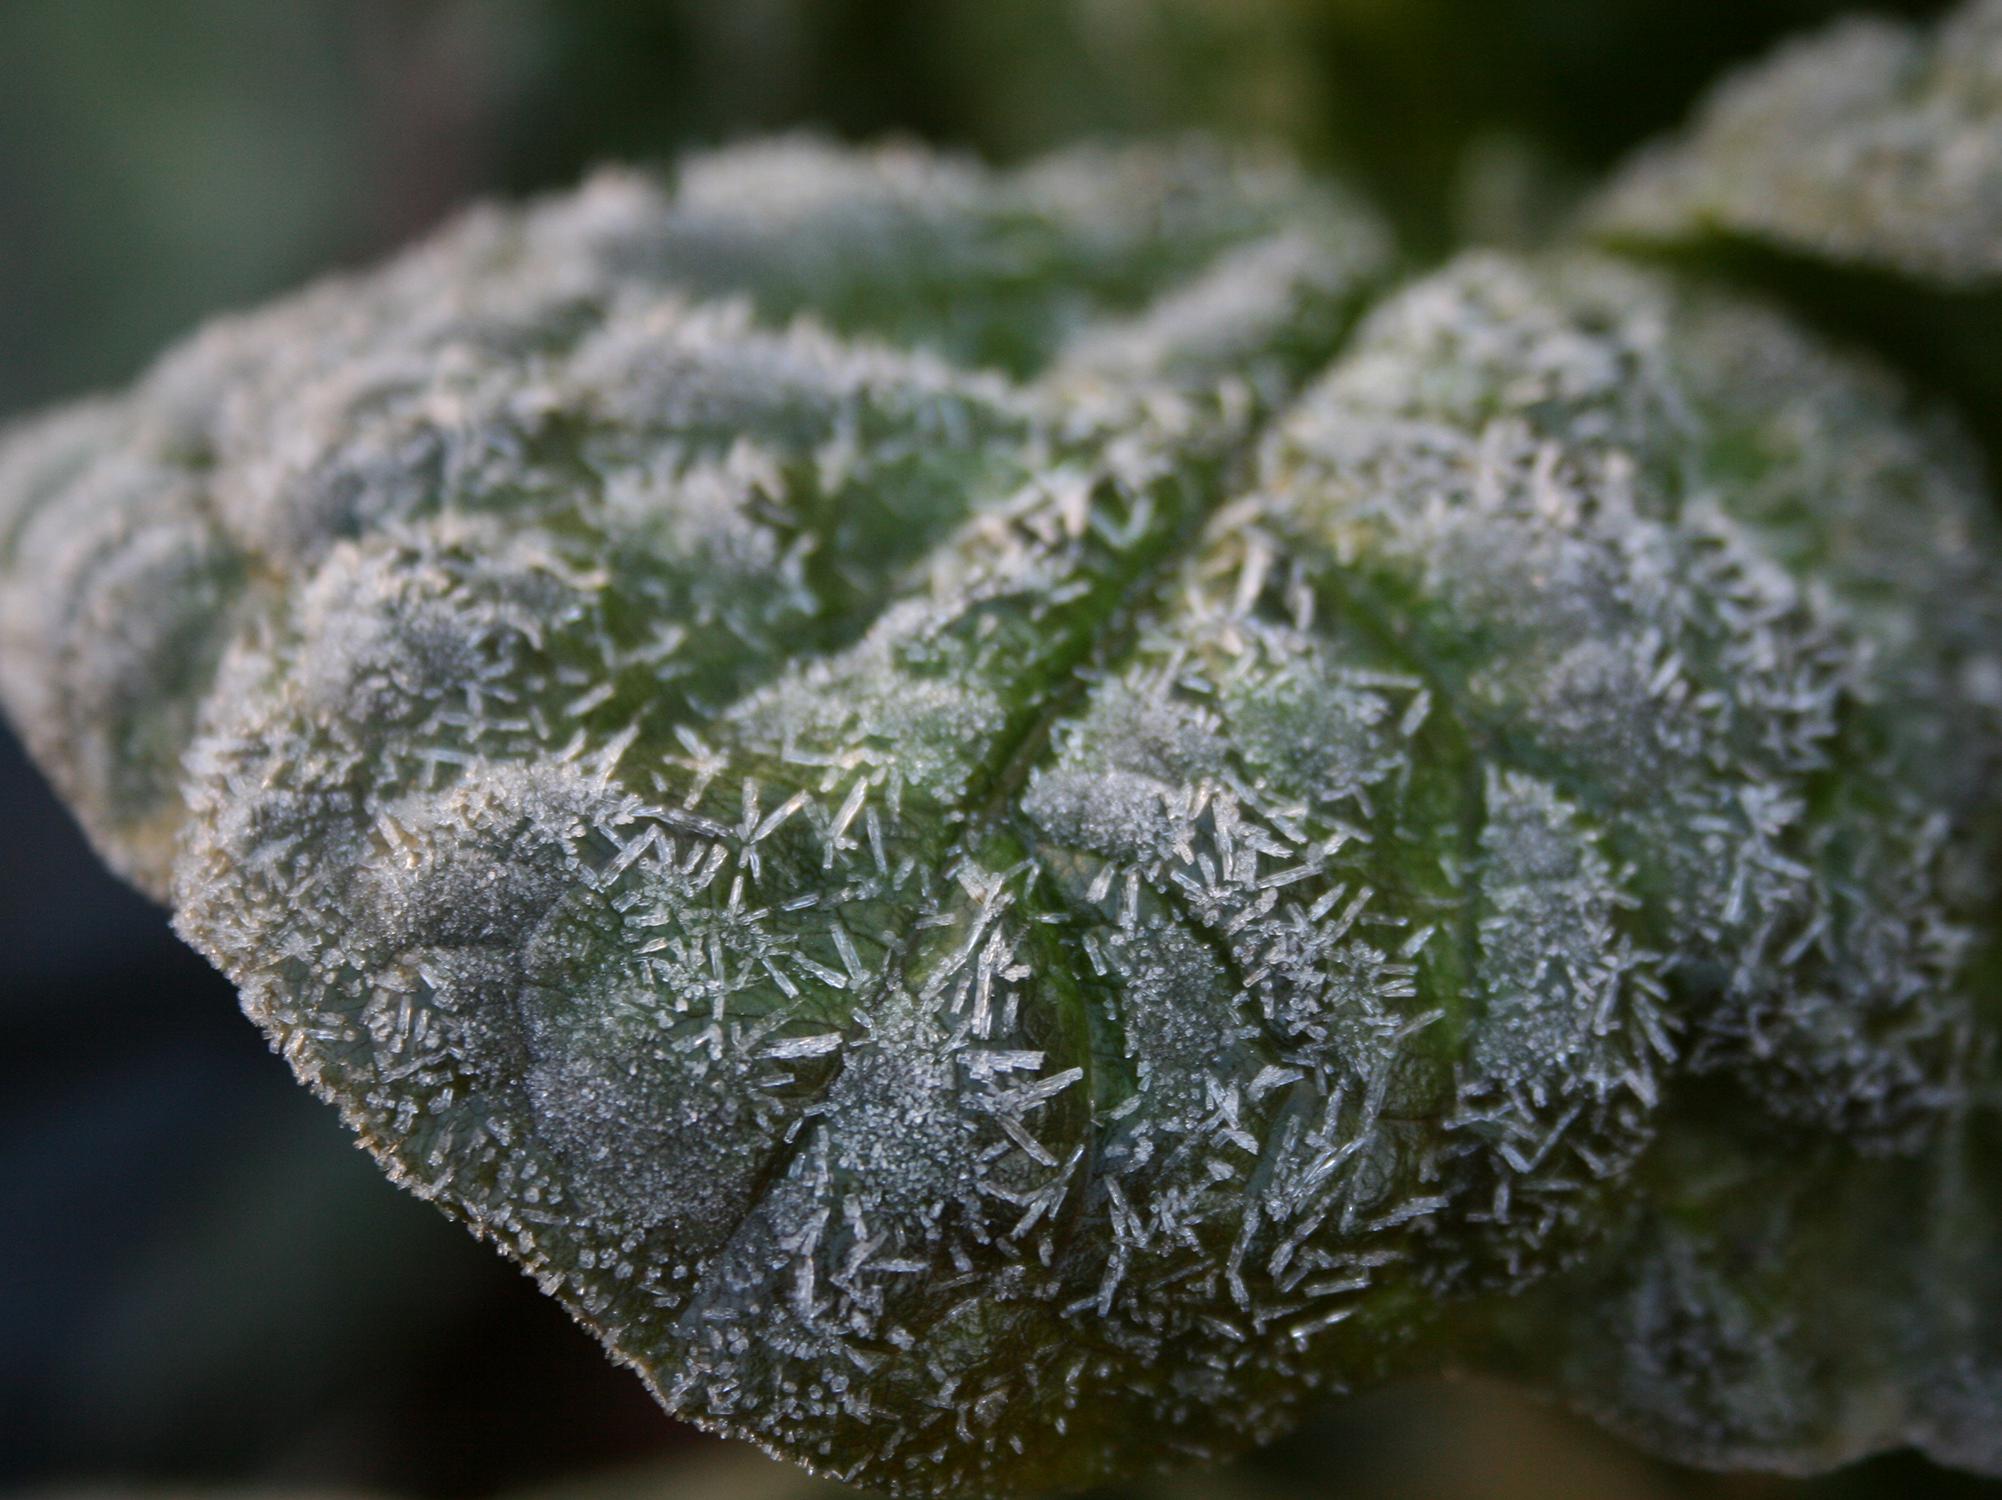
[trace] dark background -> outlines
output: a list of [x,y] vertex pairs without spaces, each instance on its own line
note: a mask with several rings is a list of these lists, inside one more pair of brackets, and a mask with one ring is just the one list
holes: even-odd
[[[1636,142],[1675,123],[1719,70],[1844,7],[1821,0],[638,0],[0,0],[0,418],[125,378],[200,317],[378,255],[477,197],[562,186],[602,159],[654,159],[748,133],[807,125],[857,140],[899,133],[1011,160],[1082,134],[1190,128],[1284,139],[1309,162],[1350,175],[1387,206],[1418,263],[1469,237],[1521,235],[1525,215],[1587,182]],[[222,981],[172,937],[161,914],[103,872],[5,732],[0,730],[0,1488],[42,1490],[110,1483],[366,1490],[409,1497],[481,1496],[636,1465],[621,1492],[712,1496],[793,1493],[790,1476],[674,1425],[523,1279],[432,1211],[394,1191],[266,1050]],[[1999,1492],[1895,1457],[1810,1485],[1693,1475],[1642,1460],[1566,1419],[1485,1388],[1431,1388],[1370,1398],[1223,1481],[1262,1495],[1945,1496]]]

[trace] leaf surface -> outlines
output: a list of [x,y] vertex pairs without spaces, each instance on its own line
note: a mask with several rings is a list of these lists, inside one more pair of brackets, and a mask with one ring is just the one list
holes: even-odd
[[[241,987],[245,1009],[396,1177],[519,1260],[678,1413],[840,1475],[905,1493],[1017,1493],[1229,1452],[1286,1427],[1308,1398],[1405,1369],[1488,1362],[1550,1382],[1641,1437],[1704,1461],[1804,1465],[1902,1439],[1993,1469],[1972,1414],[1994,1401],[1993,1335],[1969,1307],[1997,1227],[1982,1201],[1911,1196],[1979,1150],[1994,1101],[1991,932],[2002,696],[1998,539],[1965,440],[1875,368],[1834,353],[1765,307],[1597,257],[1466,257],[1355,318],[1386,277],[1389,249],[1367,210],[1278,166],[1196,147],[1083,152],[1003,175],[905,150],[850,154],[795,140],[699,160],[672,186],[620,175],[526,211],[485,210],[386,268],[205,331],[123,396],[43,419],[0,449],[0,693],[95,838]],[[1827,1235],[1857,1267],[1885,1264],[1842,1203],[1938,1225],[1914,1302],[1870,1304],[1905,1344],[1895,1361],[1807,1368],[1793,1268]],[[1657,1369],[1743,1355],[1784,1419]],[[1717,1183],[1766,1183],[1772,1142],[1793,1142],[1801,1195],[1719,1208]],[[1659,1326],[1668,1296],[1700,1307],[1713,1341]],[[1714,1270],[1747,1236],[1773,1246],[1769,1265]]]

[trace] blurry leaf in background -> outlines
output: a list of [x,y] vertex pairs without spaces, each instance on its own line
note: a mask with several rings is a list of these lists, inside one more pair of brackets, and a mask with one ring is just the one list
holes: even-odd
[[1939,26],[1900,26],[1881,17],[1851,17],[1783,45],[1716,84],[1683,125],[1624,165],[1587,211],[1591,228],[1608,244],[1742,281],[1793,302],[1830,329],[1891,353],[1934,387],[1957,396],[1996,459],[2002,453],[2002,173],[2002,126],[1992,105],[2001,82],[1991,61],[2002,33],[2002,2],[1969,5]]

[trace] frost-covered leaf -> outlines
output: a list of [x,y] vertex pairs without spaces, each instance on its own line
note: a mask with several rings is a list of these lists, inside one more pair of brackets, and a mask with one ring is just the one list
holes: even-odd
[[2002,190],[2002,0],[1972,0],[1933,25],[1913,25],[1882,18],[1853,18],[1786,47],[1727,81],[1710,96],[1687,129],[1642,152],[1588,210],[1585,224],[1602,242],[1724,272],[1790,299],[1828,328],[1891,353],[1929,384],[1960,397],[1993,462],[2002,461]]
[[1606,194],[1595,215],[1606,232],[1648,241],[1676,241],[1711,235],[1742,237],[1805,256],[1888,271],[1944,287],[1992,286],[2002,279],[2002,2],[1972,0],[1938,26],[1919,27],[1879,18],[1848,19],[1731,79],[1710,98],[1687,135],[1645,153]]
[[[570,505],[581,477],[637,527],[673,527],[705,605],[793,650],[788,616],[811,612],[828,631],[983,495],[1003,494],[1040,468],[1048,435],[1007,382],[941,362],[1063,369],[1083,394],[1159,367],[1168,384],[1223,385],[1247,409],[1284,390],[1326,353],[1387,251],[1381,230],[1358,206],[1270,161],[1204,149],[1076,150],[1007,177],[907,148],[850,154],[805,138],[747,146],[692,159],[673,186],[631,173],[604,173],[576,194],[523,213],[484,209],[370,277],[332,280],[268,310],[216,323],[162,359],[126,401],[89,403],[15,434],[0,454],[0,571],[35,584],[0,596],[0,673],[15,718],[112,863],[155,895],[166,895],[182,753],[223,646],[338,543],[421,514]],[[663,487],[702,492],[685,517],[649,517]],[[828,329],[905,343],[910,352],[838,343]],[[732,573],[757,577],[739,596]]]
[[[1366,212],[1286,171],[1198,149],[1077,154],[1003,176],[905,151],[851,156],[797,141],[698,162],[674,190],[620,177],[523,214],[485,213],[387,269],[203,334],[122,398],[46,419],[0,451],[0,690],[96,837],[241,987],[245,1008],[399,1179],[514,1255],[680,1414],[838,1474],[913,1494],[1021,1492],[1228,1452],[1286,1427],[1309,1398],[1400,1370],[1489,1362],[1541,1378],[1641,1436],[1703,1460],[1797,1465],[1904,1439],[1981,1468],[1998,1353],[1982,1279],[1998,1247],[1985,1200],[1920,1191],[1989,1159],[1997,756],[2002,754],[2002,552],[1962,438],[1771,312],[1595,258],[1468,258],[1390,299],[1337,351],[1386,254]],[[1833,1244],[1898,1357],[1846,1366],[1799,1342],[1819,1248]],[[1740,1349],[1765,1407],[1679,1377]]]

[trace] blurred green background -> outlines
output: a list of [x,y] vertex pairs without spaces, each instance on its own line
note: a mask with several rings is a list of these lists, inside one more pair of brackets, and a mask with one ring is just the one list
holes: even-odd
[[[1309,163],[1350,176],[1389,210],[1416,265],[1467,239],[1524,240],[1633,144],[1674,124],[1719,71],[1846,7],[1823,0],[321,0],[0,0],[0,416],[125,378],[198,318],[379,255],[479,196],[557,188],[603,159],[654,159],[751,133],[806,127],[856,139],[902,134],[1009,161],[1081,135],[1197,130],[1282,140]],[[0,1488],[104,1494],[225,1489],[277,1493],[753,1500],[825,1493],[787,1469],[677,1427],[520,1278],[434,1213],[386,1185],[236,1014],[228,988],[170,936],[161,917],[101,871],[13,746],[0,735]],[[1477,1497],[1952,1496],[2002,1492],[1895,1456],[1813,1483],[1698,1475],[1646,1460],[1562,1415],[1488,1386],[1439,1385],[1371,1395],[1237,1469],[1151,1490],[1159,1496],[1448,1500]]]

